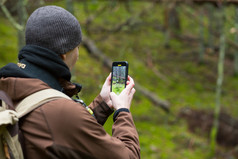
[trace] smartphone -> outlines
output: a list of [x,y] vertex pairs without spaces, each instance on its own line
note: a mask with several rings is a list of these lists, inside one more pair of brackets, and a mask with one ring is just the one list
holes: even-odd
[[126,84],[128,77],[128,62],[126,61],[121,61],[119,62],[113,62],[112,64],[111,85],[111,92],[113,92],[118,95],[119,95],[126,86]]

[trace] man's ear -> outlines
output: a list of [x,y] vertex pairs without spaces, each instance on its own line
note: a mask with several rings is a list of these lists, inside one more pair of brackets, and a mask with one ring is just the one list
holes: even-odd
[[66,60],[66,54],[60,54],[61,59],[64,61]]

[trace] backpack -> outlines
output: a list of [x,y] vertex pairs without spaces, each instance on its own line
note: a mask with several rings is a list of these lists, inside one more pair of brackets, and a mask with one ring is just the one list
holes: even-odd
[[49,101],[61,98],[66,98],[71,100],[71,98],[59,91],[52,89],[45,89],[32,94],[23,99],[17,106],[15,110],[14,108],[11,99],[2,91],[0,91],[0,159],[23,159],[23,153],[20,141],[19,140],[19,131],[18,122],[20,118],[26,115],[38,107]]

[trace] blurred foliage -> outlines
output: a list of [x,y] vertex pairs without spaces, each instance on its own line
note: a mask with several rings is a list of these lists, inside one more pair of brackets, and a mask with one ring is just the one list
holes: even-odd
[[[217,73],[217,65],[218,53],[217,49],[210,51],[206,50],[203,64],[199,63],[200,36],[199,27],[201,27],[196,16],[200,16],[204,23],[204,43],[208,46],[210,33],[208,26],[211,21],[208,18],[209,10],[203,5],[197,6],[181,4],[176,7],[179,14],[181,29],[177,37],[186,37],[185,39],[177,38],[171,35],[169,42],[169,47],[164,46],[166,37],[164,25],[165,21],[165,11],[168,6],[167,4],[146,2],[132,1],[128,3],[113,1],[87,0],[89,1],[78,1],[74,2],[74,13],[81,25],[83,30],[83,34],[88,36],[94,40],[99,49],[114,61],[128,60],[129,66],[129,74],[139,83],[162,98],[168,100],[171,104],[171,114],[167,114],[159,108],[155,106],[139,92],[135,94],[131,110],[134,116],[136,126],[140,136],[141,150],[141,155],[143,159],[170,159],[174,158],[189,159],[199,159],[208,157],[209,142],[207,138],[201,137],[193,134],[188,131],[186,123],[182,120],[177,119],[177,115],[182,107],[187,107],[210,110],[214,108],[215,102],[215,92]],[[84,86],[79,96],[88,104],[97,96],[104,82],[110,71],[104,67],[101,61],[93,58],[89,55],[85,49],[81,46],[79,53],[79,58],[74,71],[73,81],[80,83]],[[222,96],[222,108],[234,117],[238,114],[237,102],[238,92],[238,85],[237,78],[233,76],[233,55],[236,50],[227,45],[227,55],[225,65],[225,72]],[[16,62],[17,52],[17,32],[3,15],[0,15],[0,68],[9,62]],[[233,40],[235,35],[230,32],[235,22],[235,6],[227,6],[225,11],[227,22],[225,23],[227,38]],[[43,5],[50,4],[58,5],[65,8],[65,1],[49,1]],[[106,131],[111,134],[112,118],[110,118],[104,126]],[[213,34],[213,39],[214,48],[219,48],[218,43],[218,35]],[[225,153],[231,151],[223,147],[217,147],[218,154]],[[218,155],[217,158],[223,158]],[[215,23],[217,19],[212,22]]]
[[17,31],[13,29],[13,28],[7,20],[2,17],[0,17],[0,53],[0,67],[2,67],[6,64],[10,62],[16,63],[17,59]]

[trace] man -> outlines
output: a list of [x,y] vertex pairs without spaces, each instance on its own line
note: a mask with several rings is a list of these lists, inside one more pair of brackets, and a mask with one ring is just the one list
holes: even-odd
[[[125,159],[140,158],[140,149],[138,135],[130,112],[129,111],[132,99],[135,92],[133,79],[128,76],[127,86],[119,96],[114,93],[110,93],[110,86],[111,76],[109,75],[106,80],[100,93],[89,106],[94,113],[92,116],[81,104],[68,99],[62,98],[48,102],[39,107],[20,119],[20,129],[24,138],[24,157],[28,159],[40,159],[55,158],[64,159],[68,158],[87,159]],[[74,84],[70,82],[71,75],[70,71],[74,66],[78,57],[78,47],[81,41],[81,31],[80,26],[76,18],[67,11],[62,8],[55,6],[45,6],[34,11],[29,18],[26,25],[26,45],[18,54],[19,61],[18,65],[11,63],[7,65],[0,70],[0,89],[6,92],[12,99],[15,106],[26,97],[41,90],[52,88],[61,91],[71,97],[80,91],[80,85]],[[112,129],[112,136],[106,133],[102,126],[115,108],[114,119],[114,123]]]

